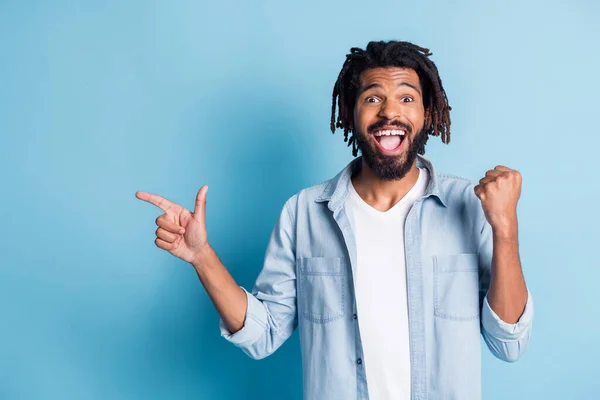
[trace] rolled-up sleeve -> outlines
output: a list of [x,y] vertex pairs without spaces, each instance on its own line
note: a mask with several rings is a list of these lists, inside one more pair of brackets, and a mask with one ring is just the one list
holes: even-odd
[[222,337],[223,337],[230,342],[238,346],[243,346],[250,345],[258,340],[267,330],[266,320],[267,320],[265,307],[263,305],[257,298],[242,287],[247,296],[247,308],[244,325],[240,330],[232,334],[227,328],[222,318],[219,325]]
[[502,320],[493,310],[489,304],[486,296],[483,303],[481,316],[482,332],[484,340],[492,353],[498,358],[508,362],[515,362],[524,353],[529,342],[531,331],[534,312],[533,300],[530,292],[528,290],[528,296],[525,308],[521,316],[517,322],[513,324],[508,323]]
[[273,229],[266,252],[263,266],[251,293],[245,290],[247,297],[247,308],[243,327],[233,334],[229,331],[221,319],[220,323],[221,336],[241,349],[252,358],[261,359],[273,353],[278,348],[290,337],[297,326],[296,303],[295,227],[291,203],[295,198],[291,198],[284,206],[279,218]]

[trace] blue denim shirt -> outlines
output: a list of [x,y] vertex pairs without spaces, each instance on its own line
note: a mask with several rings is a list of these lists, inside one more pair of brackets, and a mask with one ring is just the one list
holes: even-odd
[[[232,334],[220,323],[222,336],[239,347],[252,358],[260,359],[273,353],[298,327],[302,352],[304,398],[334,400],[369,399],[368,392],[359,326],[361,318],[357,314],[353,277],[356,270],[356,243],[344,205],[353,172],[362,160],[358,157],[332,180],[301,191],[287,201],[273,230],[267,249],[263,268],[251,293],[247,292],[248,304],[245,323],[242,329]],[[412,399],[481,399],[481,334],[490,351],[498,358],[512,363],[524,353],[529,340],[533,315],[532,297],[529,293],[525,310],[517,323],[509,324],[501,320],[489,306],[486,296],[489,287],[493,245],[490,225],[486,221],[480,202],[473,192],[474,185],[466,179],[435,173],[431,162],[419,155],[416,166],[430,170],[430,180],[424,196],[415,202],[406,219],[405,234]]]

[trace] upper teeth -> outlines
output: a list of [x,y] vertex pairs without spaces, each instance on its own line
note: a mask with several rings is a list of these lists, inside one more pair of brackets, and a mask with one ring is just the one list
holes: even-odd
[[402,136],[406,133],[402,130],[382,130],[375,132],[374,136],[381,136],[398,135]]

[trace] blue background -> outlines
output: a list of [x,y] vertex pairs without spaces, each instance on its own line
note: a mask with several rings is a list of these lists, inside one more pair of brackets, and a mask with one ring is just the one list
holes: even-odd
[[517,364],[505,364],[483,353],[484,399],[591,399],[600,391],[598,372],[600,326],[597,249],[599,235],[597,159],[600,134],[598,124],[600,6],[591,0],[478,2],[474,1],[379,2],[333,1],[274,2],[116,1],[3,1],[0,5],[0,399],[301,399],[301,363],[297,333],[271,357],[255,362],[220,337],[217,315],[191,267],[154,246],[155,219],[161,211],[134,198],[135,190],[151,191],[191,208],[198,188],[208,183],[208,225],[210,241],[239,283],[250,289],[261,267],[268,236],[285,200],[299,190],[332,177],[352,159],[341,132],[329,133],[331,89],[349,48],[382,39],[411,40],[432,50],[452,106],[452,144],[431,138],[426,152],[440,170],[476,180],[499,163],[522,171],[525,183],[519,207],[522,259],[527,281],[536,301],[536,316],[530,349]]

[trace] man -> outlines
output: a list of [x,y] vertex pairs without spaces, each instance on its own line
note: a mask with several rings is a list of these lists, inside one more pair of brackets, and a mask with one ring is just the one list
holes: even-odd
[[274,352],[299,326],[302,352],[305,399],[477,399],[481,397],[480,333],[494,356],[507,361],[517,361],[528,345],[533,315],[533,302],[524,281],[519,258],[516,209],[521,189],[521,177],[517,171],[501,166],[487,172],[476,187],[464,179],[437,173],[430,162],[422,156],[429,135],[440,136],[445,144],[450,140],[450,108],[435,64],[429,59],[430,51],[407,42],[370,42],[365,50],[353,48],[348,55],[333,90],[331,129],[342,128],[355,157],[359,149],[362,153],[332,180],[301,191],[287,201],[276,224],[267,249],[264,265],[251,294],[238,286],[208,243],[205,221],[206,187],[199,190],[193,214],[161,197],[138,191],[137,197],[166,211],[157,220],[156,245],[193,265],[222,319],[222,335],[253,358],[263,358]]

